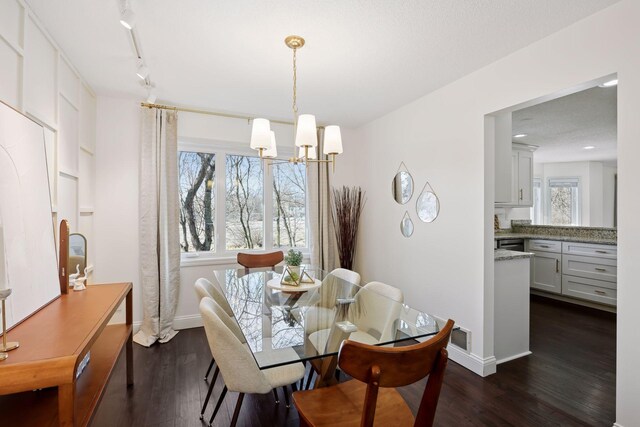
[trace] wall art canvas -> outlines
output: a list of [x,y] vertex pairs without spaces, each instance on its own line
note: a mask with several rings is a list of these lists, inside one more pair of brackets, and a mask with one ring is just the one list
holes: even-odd
[[54,228],[52,220],[50,196],[43,127],[6,105],[0,102],[0,288],[12,288],[12,294],[7,300],[7,326],[12,327],[60,295],[60,288],[58,280]]

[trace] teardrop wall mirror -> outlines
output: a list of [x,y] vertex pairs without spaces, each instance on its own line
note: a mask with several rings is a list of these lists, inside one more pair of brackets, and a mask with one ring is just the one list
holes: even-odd
[[416,201],[416,210],[418,218],[422,221],[428,223],[433,222],[438,217],[440,206],[439,200],[429,182],[426,183]]
[[399,204],[403,205],[409,202],[414,192],[414,181],[405,164],[401,162],[400,166],[392,181],[392,194],[395,201]]
[[412,235],[414,230],[414,226],[413,222],[410,217],[408,211],[405,211],[405,213],[401,221],[400,226],[401,232],[403,236],[408,238]]

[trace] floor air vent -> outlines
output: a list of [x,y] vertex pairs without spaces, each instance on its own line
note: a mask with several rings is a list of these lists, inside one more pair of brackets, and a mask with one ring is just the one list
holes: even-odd
[[468,331],[461,329],[453,330],[451,334],[451,338],[450,340],[452,344],[458,347],[467,352],[469,351],[469,335]]

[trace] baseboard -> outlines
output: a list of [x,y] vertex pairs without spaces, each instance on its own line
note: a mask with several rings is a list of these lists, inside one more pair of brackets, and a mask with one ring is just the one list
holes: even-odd
[[175,330],[189,329],[203,326],[202,318],[200,314],[192,314],[194,315],[179,316],[175,317],[173,324]]
[[496,365],[514,360],[518,358],[527,356],[532,354],[532,352],[531,351],[527,351],[525,352],[507,357],[496,361]]
[[618,423],[614,423],[613,426],[614,427],[623,427],[622,425]]
[[[202,318],[201,318],[200,314],[193,314],[195,315],[178,316],[174,318],[173,326],[175,330],[189,329],[203,326]],[[134,334],[138,332],[142,324],[142,321],[133,322],[133,332]]]
[[472,353],[468,353],[453,345],[449,345],[447,349],[449,353],[449,358],[453,361],[459,364],[473,372],[483,377],[496,373],[496,359],[492,356],[484,359]]

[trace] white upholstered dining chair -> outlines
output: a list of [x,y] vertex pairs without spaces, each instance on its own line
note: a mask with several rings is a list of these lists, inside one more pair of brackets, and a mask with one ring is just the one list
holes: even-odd
[[[305,332],[308,334],[324,329],[329,328],[334,319],[336,310],[336,298],[350,297],[353,295],[338,295],[337,293],[341,286],[335,281],[343,281],[349,284],[359,286],[361,279],[360,275],[356,272],[342,268],[337,268],[330,272],[324,279],[322,285],[319,289],[318,294],[319,299],[316,304],[308,308],[305,313]],[[348,290],[355,293],[356,287]],[[341,287],[347,289],[347,286]]]
[[[372,345],[394,339],[394,324],[399,315],[403,301],[403,294],[401,290],[381,282],[370,282],[356,293],[354,302],[349,309],[348,320],[356,326],[357,330],[349,334],[348,339]],[[324,329],[320,329],[308,335],[308,340],[320,354],[326,353],[326,347],[331,331],[333,316],[331,320]],[[310,370],[305,388],[309,388],[314,371]]]
[[[213,281],[203,278],[197,279],[194,286],[195,291],[200,301],[206,297],[213,299],[228,315],[231,321],[225,322],[229,328],[242,343],[246,342],[244,336],[237,323],[232,319],[233,315],[232,309],[227,301],[221,286],[214,274],[212,277]],[[200,418],[203,419],[205,411],[209,401],[219,373],[219,368],[216,367],[205,398],[203,405],[201,409]],[[210,373],[215,363],[215,358],[212,358],[203,380],[207,381]]]
[[285,396],[288,401],[286,386],[292,384],[301,379],[304,374],[304,367],[301,362],[268,369],[260,370],[248,346],[240,341],[228,326],[230,322],[235,322],[213,299],[206,297],[200,301],[200,312],[203,320],[209,346],[223,377],[225,385],[209,422],[210,427],[228,391],[238,392],[239,394],[230,426],[235,426],[245,393],[252,393],[263,394],[273,391],[277,395],[276,389],[282,386],[285,390]]
[[[348,320],[356,326],[357,330],[350,334],[349,339],[367,344],[374,345],[380,342],[393,340],[394,330],[394,322],[398,318],[404,298],[401,290],[385,283],[375,281],[366,284],[355,296],[355,301],[349,311]],[[325,353],[325,348],[330,332],[330,323],[329,327],[310,333],[308,339],[320,353]]]

